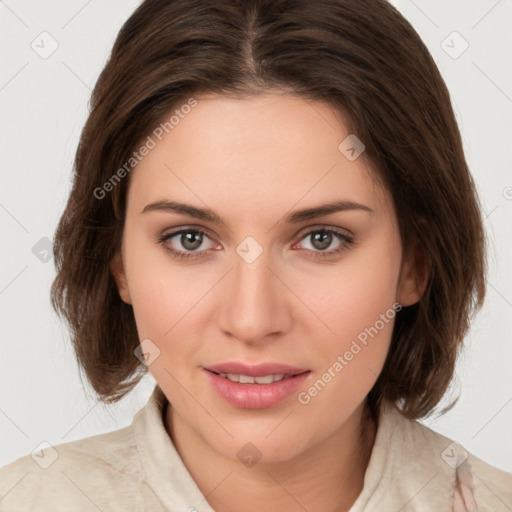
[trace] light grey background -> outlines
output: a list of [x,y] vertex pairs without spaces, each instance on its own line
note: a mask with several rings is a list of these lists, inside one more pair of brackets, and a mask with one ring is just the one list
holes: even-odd
[[[1,241],[0,304],[0,467],[32,451],[44,440],[54,445],[125,427],[147,400],[155,382],[149,375],[134,392],[113,407],[95,403],[90,389],[80,377],[66,330],[53,312],[49,302],[49,289],[55,273],[46,238],[51,239],[68,194],[73,160],[79,134],[87,116],[89,95],[121,26],[139,3],[134,0],[56,0],[50,3],[33,0],[0,0],[1,42],[0,46],[1,168],[0,211]],[[448,85],[464,141],[468,163],[477,183],[487,217],[485,223],[491,244],[488,297],[467,338],[464,356],[457,365],[457,377],[450,396],[462,392],[458,404],[445,416],[424,421],[430,427],[462,444],[468,451],[505,470],[512,472],[512,346],[509,321],[512,316],[512,245],[510,240],[512,213],[512,71],[509,63],[512,52],[512,2],[508,0],[399,0],[394,2],[427,44]],[[56,43],[58,47],[51,56],[46,55]]]

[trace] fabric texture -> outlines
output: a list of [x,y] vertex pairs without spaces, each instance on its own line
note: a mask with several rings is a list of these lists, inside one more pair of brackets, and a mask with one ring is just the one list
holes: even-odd
[[[115,431],[47,448],[31,455],[24,456],[0,469],[0,512],[23,512],[27,511],[50,512],[62,511],[99,512],[162,512],[214,512],[186,468],[164,426],[165,408],[169,402],[157,384],[148,402],[135,416],[131,426]],[[418,422],[407,420],[391,404],[382,407],[375,442],[365,476],[363,490],[349,512],[463,512],[512,512],[512,474],[500,470],[467,453],[464,448]]]

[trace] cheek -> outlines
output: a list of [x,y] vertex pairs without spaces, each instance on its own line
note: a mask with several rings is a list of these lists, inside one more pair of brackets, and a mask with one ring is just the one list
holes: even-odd
[[[390,316],[393,312],[393,305],[396,299],[396,290],[399,272],[400,254],[395,250],[389,250],[387,245],[375,244],[375,248],[371,247],[361,248],[349,255],[336,267],[328,267],[303,280],[301,285],[296,281],[298,294],[311,309],[316,317],[309,315],[316,328],[317,336],[321,332],[323,340],[336,339],[343,344],[354,338],[366,328],[373,326],[391,308]],[[321,331],[318,328],[318,318],[322,320]],[[383,328],[384,333],[390,330]],[[380,245],[385,250],[379,250]],[[381,322],[377,326],[382,327]]]
[[164,381],[170,377],[165,373],[165,369],[174,374],[184,372],[183,360],[187,360],[193,366],[202,336],[201,329],[205,324],[198,319],[202,308],[206,302],[204,296],[208,288],[205,278],[194,266],[178,266],[167,252],[147,235],[127,229],[125,236],[125,265],[134,315],[140,342],[149,339],[153,343],[148,345],[158,356],[150,365],[150,370],[156,378],[161,375]]
[[183,288],[170,272],[170,263],[165,250],[142,234],[132,230],[128,226],[125,235],[125,269],[135,318],[140,339],[148,338],[164,339],[165,335],[173,326],[177,313],[181,310],[180,303],[182,304],[187,293],[187,288]]
[[395,290],[398,264],[391,254],[389,259],[369,260],[362,258],[345,273],[341,272],[337,277],[325,281],[330,293],[322,299],[318,296],[308,297],[313,301],[317,301],[325,324],[329,326],[330,330],[323,329],[325,334],[318,336],[318,329],[310,331],[315,335],[315,347],[309,347],[315,362],[315,375],[298,396],[298,400],[310,414],[311,421],[329,410],[329,414],[325,421],[325,427],[334,429],[341,422],[345,421],[347,412],[356,408],[372,388],[381,372],[388,353],[398,306],[395,300]]
[[[310,337],[316,340],[312,355],[316,363],[317,374],[301,396],[302,404],[310,403],[320,414],[320,409],[333,402],[347,407],[340,407],[339,414],[359,404],[371,389],[382,369],[388,352],[397,311],[396,292],[401,257],[400,246],[391,233],[372,244],[358,250],[344,260],[334,272],[332,268],[315,279],[315,286],[301,289],[306,303],[315,305],[315,311],[325,324],[320,331],[316,320],[314,329],[310,327]],[[336,422],[340,419],[335,413],[331,421]]]

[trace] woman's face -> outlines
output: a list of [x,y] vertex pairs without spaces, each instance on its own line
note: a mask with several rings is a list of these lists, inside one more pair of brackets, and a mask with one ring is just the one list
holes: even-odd
[[[402,251],[397,222],[389,194],[371,178],[357,144],[330,107],[292,95],[274,93],[242,100],[213,95],[197,97],[195,107],[179,109],[172,128],[151,134],[154,143],[131,174],[121,256],[112,265],[123,301],[132,304],[143,351],[148,354],[149,369],[173,406],[175,419],[219,453],[233,459],[249,450],[267,462],[290,459],[337,433],[356,413],[381,372],[389,346],[398,303],[408,305],[419,300],[414,278],[407,262],[401,269]],[[316,215],[314,209],[333,202],[343,207]]]

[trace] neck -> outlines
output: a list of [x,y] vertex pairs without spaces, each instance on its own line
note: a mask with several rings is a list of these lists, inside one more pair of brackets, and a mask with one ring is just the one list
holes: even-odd
[[340,428],[327,438],[291,459],[270,463],[259,463],[249,468],[216,452],[184,422],[182,417],[169,405],[165,413],[167,429],[185,465],[210,505],[216,512],[249,512],[265,510],[266,512],[316,510],[331,512],[341,512],[349,510],[363,489],[364,477],[375,439],[377,424],[361,403],[358,408]]

